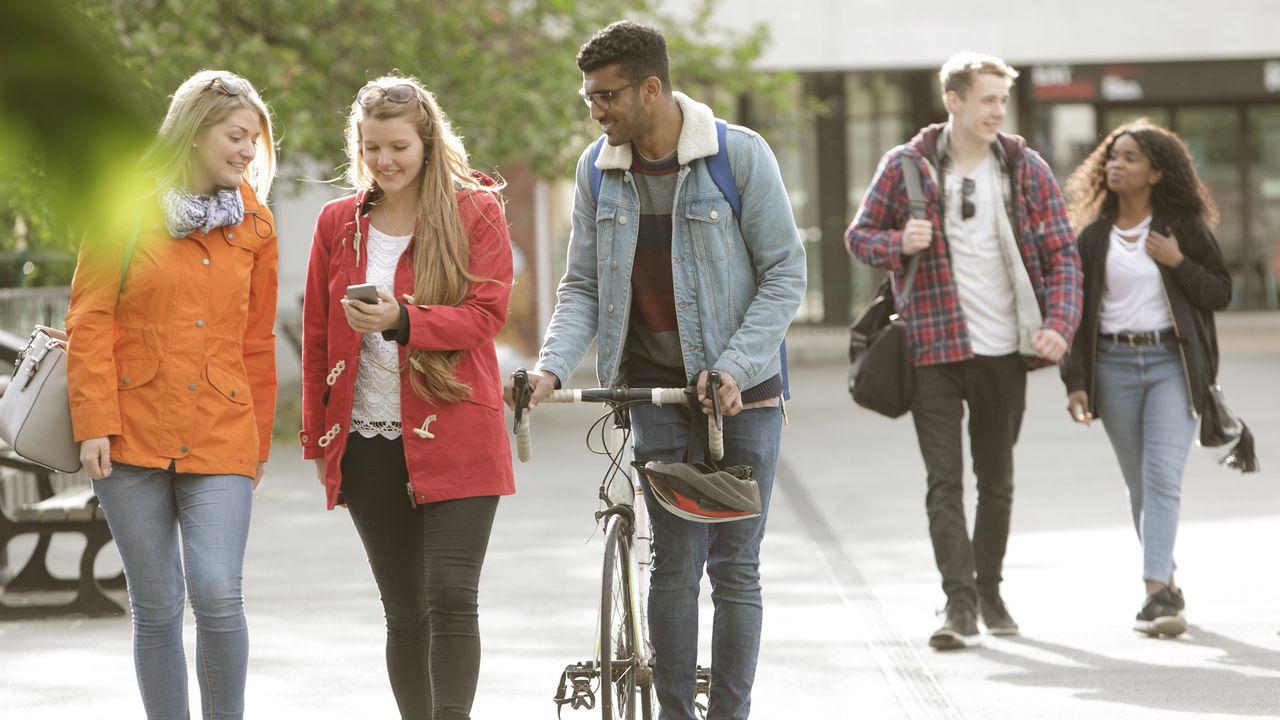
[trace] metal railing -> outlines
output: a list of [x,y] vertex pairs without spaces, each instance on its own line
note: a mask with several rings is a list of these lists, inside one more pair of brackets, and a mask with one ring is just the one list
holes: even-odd
[[39,324],[61,328],[69,305],[70,293],[70,286],[19,288],[0,288],[0,330],[4,330],[24,338],[29,335],[33,326]]

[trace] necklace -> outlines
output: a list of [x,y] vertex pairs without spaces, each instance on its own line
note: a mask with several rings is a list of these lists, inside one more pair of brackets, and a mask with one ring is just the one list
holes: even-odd
[[379,205],[382,210],[382,213],[384,217],[384,221],[387,225],[393,236],[401,237],[406,234],[400,232],[396,226],[392,223],[386,210],[386,206],[380,203]]
[[1151,217],[1149,216],[1132,228],[1122,229],[1113,224],[1112,231],[1112,238],[1125,250],[1132,253],[1137,251],[1143,245],[1150,228]]

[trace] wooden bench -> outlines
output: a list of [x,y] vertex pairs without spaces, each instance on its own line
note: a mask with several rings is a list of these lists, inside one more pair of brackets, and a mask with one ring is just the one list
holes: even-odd
[[[19,505],[12,519],[0,506],[0,550],[5,550],[13,537],[25,534],[38,534],[36,546],[25,566],[5,584],[5,596],[28,592],[75,591],[76,595],[70,602],[58,603],[39,601],[11,605],[0,601],[0,621],[72,615],[102,617],[123,615],[126,609],[103,593],[103,589],[125,588],[123,573],[113,578],[97,579],[94,573],[94,565],[99,552],[112,538],[104,517],[91,487],[73,486],[54,493],[49,470],[19,457],[6,447],[0,452],[0,464],[35,475],[40,500]],[[47,566],[47,553],[54,533],[79,533],[85,537],[86,544],[80,560],[78,578],[64,579],[53,576]],[[10,483],[0,483],[0,492],[7,490]]]

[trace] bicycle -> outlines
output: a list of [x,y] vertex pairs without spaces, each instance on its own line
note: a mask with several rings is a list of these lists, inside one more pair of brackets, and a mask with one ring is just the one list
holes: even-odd
[[[568,665],[561,676],[555,700],[558,712],[567,704],[573,709],[594,709],[598,689],[603,720],[636,720],[638,695],[640,720],[653,720],[656,703],[653,681],[654,654],[648,639],[648,569],[651,563],[651,530],[639,475],[631,466],[629,407],[641,404],[698,406],[696,387],[637,389],[622,387],[600,388],[555,390],[542,400],[543,404],[593,402],[609,405],[610,411],[593,423],[591,430],[600,429],[602,449],[591,451],[608,456],[610,461],[598,493],[605,507],[595,513],[596,521],[605,521],[605,542],[595,659]],[[520,368],[513,373],[513,400],[518,457],[523,463],[531,457],[531,437],[527,405],[532,394],[526,369]],[[723,417],[719,402],[720,373],[709,371],[704,394],[712,400],[712,413],[708,419],[708,447],[713,460],[723,458]],[[697,667],[697,694],[709,693],[711,668]],[[612,418],[612,433],[605,425]],[[622,476],[627,483],[615,483]]]

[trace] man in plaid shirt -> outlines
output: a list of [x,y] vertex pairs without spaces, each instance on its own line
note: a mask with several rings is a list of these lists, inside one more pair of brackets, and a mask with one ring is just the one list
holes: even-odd
[[[1019,629],[1002,602],[999,587],[1009,531],[1013,483],[1013,451],[1025,408],[1026,369],[1057,363],[1068,349],[1081,313],[1082,273],[1062,194],[1046,162],[1019,137],[1000,132],[1016,72],[997,57],[961,52],[944,63],[939,75],[949,122],[924,128],[910,142],[887,152],[845,238],[850,253],[865,263],[891,271],[895,288],[900,287],[910,255],[922,254],[909,302],[896,308],[905,321],[915,369],[916,392],[911,410],[928,476],[926,504],[933,547],[947,601],[945,623],[931,636],[930,645],[941,650],[980,645],[978,616],[992,635],[1016,635]],[[971,541],[963,508],[962,420],[968,404],[969,434],[979,502]],[[926,219],[911,219],[901,163],[916,163],[927,208]]]

